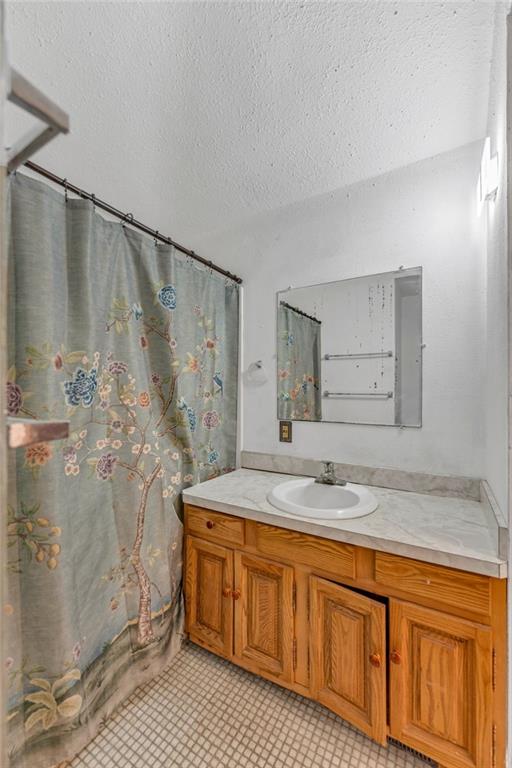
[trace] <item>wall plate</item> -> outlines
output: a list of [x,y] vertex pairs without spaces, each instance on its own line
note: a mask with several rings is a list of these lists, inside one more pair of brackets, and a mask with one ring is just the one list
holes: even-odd
[[283,442],[292,443],[292,421],[279,421],[279,440]]

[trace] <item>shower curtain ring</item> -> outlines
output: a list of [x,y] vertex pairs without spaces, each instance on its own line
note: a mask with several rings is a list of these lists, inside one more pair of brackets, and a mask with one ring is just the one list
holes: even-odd
[[154,243],[156,247],[158,244],[158,239],[157,239],[159,236],[159,232],[157,229],[155,232]]
[[134,218],[132,213],[127,213],[123,216],[122,221],[122,226],[126,225],[124,224],[126,223],[132,223]]
[[91,193],[91,199],[93,206],[94,208],[95,206],[95,194],[93,193]]
[[68,200],[68,187],[67,178],[64,178],[63,183],[64,189],[64,193],[65,201],[67,204]]

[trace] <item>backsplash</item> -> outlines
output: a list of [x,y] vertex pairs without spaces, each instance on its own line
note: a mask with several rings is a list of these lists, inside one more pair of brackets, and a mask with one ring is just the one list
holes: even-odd
[[[379,468],[340,463],[335,463],[336,474],[351,482],[367,485],[439,496],[461,498],[482,501],[481,479],[461,476],[440,475],[383,468]],[[256,452],[241,451],[241,464],[243,468],[297,475],[315,476],[319,474],[321,467],[318,460]]]

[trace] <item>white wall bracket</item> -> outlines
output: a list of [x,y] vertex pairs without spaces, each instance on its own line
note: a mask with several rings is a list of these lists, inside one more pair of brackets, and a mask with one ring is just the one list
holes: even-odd
[[65,134],[69,132],[69,118],[66,113],[18,72],[14,68],[9,68],[8,76],[7,99],[11,102],[45,123],[45,127],[36,126],[15,142],[13,146],[6,150],[6,164],[8,172],[14,171],[34,153],[60,133]]
[[[43,127],[37,125],[15,142],[13,146],[5,150],[5,165],[8,173],[13,172],[35,152],[61,133],[65,134],[69,132],[69,116],[16,70],[10,67],[4,60],[5,88],[6,98],[11,102],[44,123]],[[6,422],[7,432],[7,446],[11,448],[31,445],[38,442],[65,439],[69,434],[69,421],[40,422],[41,421],[10,418]]]

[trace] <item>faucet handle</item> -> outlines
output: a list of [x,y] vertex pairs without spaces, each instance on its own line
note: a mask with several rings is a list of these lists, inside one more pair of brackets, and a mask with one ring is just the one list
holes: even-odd
[[328,460],[325,460],[321,462],[324,466],[324,470],[327,472],[333,471],[334,467],[334,463],[333,462]]

